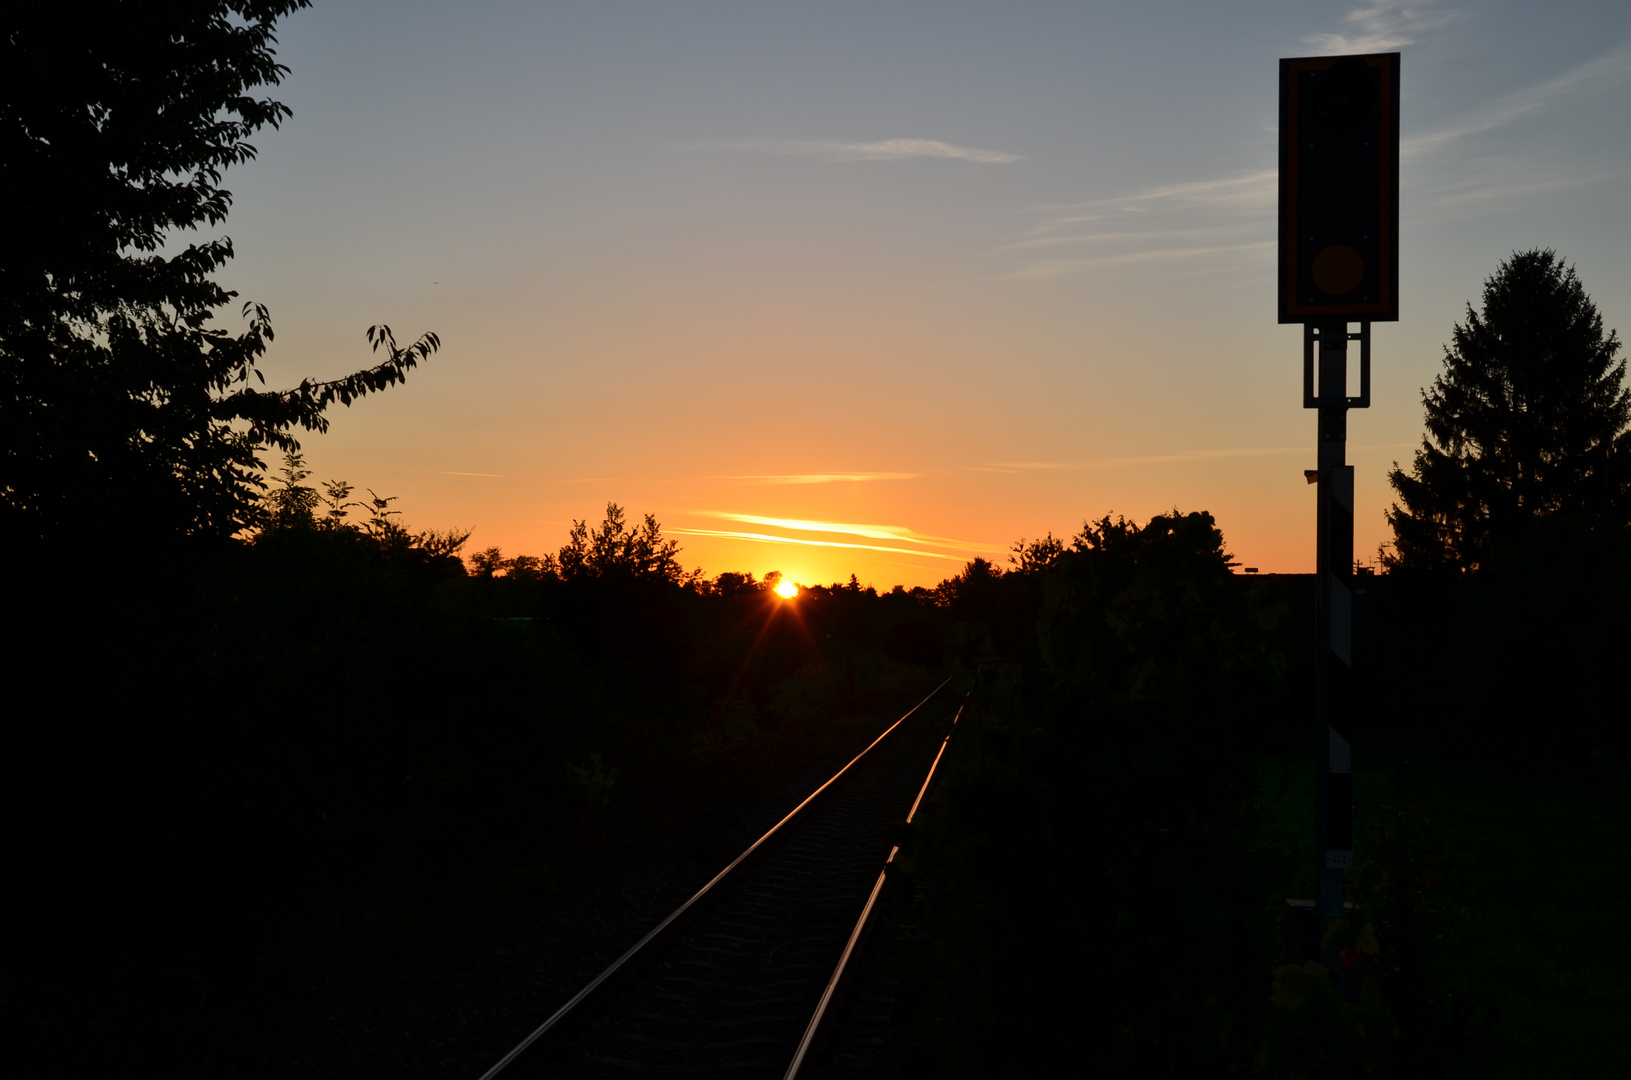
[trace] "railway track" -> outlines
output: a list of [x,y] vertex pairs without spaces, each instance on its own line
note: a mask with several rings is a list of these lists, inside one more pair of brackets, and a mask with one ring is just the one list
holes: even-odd
[[897,852],[888,842],[889,825],[915,813],[947,751],[961,706],[948,724],[934,702],[948,684],[942,684],[559,1009],[483,1075],[482,1079],[654,1077],[810,1077],[842,986],[851,973],[886,886],[885,868]]

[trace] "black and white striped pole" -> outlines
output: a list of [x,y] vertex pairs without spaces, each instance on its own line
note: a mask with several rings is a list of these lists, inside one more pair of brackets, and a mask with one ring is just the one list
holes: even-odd
[[[1369,322],[1361,322],[1359,334],[1349,334],[1345,321],[1305,324],[1305,407],[1318,409],[1315,720],[1317,889],[1316,904],[1320,927],[1343,914],[1342,874],[1353,862],[1352,755],[1354,710],[1352,609],[1353,563],[1354,468],[1345,461],[1348,409],[1369,407]],[[1347,396],[1347,341],[1358,340],[1361,346],[1360,396]],[[1309,384],[1311,370],[1317,366],[1317,389]]]
[[[1343,912],[1343,873],[1353,862],[1352,754],[1354,715],[1352,595],[1353,585],[1354,469],[1346,462],[1347,410],[1370,406],[1370,323],[1398,319],[1398,121],[1399,53],[1281,60],[1280,65],[1280,124],[1279,322],[1303,325],[1303,406],[1318,410],[1316,607],[1313,739],[1316,786],[1316,937]],[[1348,395],[1348,342],[1360,343],[1359,395]]]

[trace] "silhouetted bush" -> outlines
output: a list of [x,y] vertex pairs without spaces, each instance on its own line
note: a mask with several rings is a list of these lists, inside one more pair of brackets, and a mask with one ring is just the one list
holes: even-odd
[[907,862],[905,877],[917,886],[916,927],[895,1063],[904,1075],[1031,1076],[1107,1071],[1114,1075],[1177,1077],[1249,1065],[1275,950],[1279,870],[1258,846],[1253,758],[1263,745],[1264,709],[1277,691],[1264,635],[1283,614],[1283,605],[1264,605],[1254,582],[1231,574],[1221,537],[1207,514],[1173,514],[1139,526],[1107,519],[1089,524],[1068,548],[1044,549],[1004,575],[976,565],[949,586],[952,612],[966,619],[950,633],[964,647],[964,683],[974,690],[980,757],[949,783]]
[[1476,573],[1450,575],[1399,570],[1367,580],[1365,609],[1355,628],[1356,670],[1362,724],[1437,730],[1454,737],[1466,756],[1553,754],[1584,759],[1594,748],[1622,760],[1631,752],[1631,729],[1623,703],[1623,659],[1631,638],[1622,614],[1631,600],[1631,533],[1553,520],[1530,531],[1523,539],[1496,546]]

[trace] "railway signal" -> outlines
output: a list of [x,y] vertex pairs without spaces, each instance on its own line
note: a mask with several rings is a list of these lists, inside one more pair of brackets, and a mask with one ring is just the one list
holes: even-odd
[[[1313,728],[1316,776],[1316,941],[1343,910],[1342,874],[1352,863],[1353,638],[1352,633],[1354,469],[1344,461],[1348,409],[1370,406],[1370,323],[1398,319],[1398,135],[1400,54],[1388,53],[1280,60],[1279,322],[1303,325],[1303,407],[1318,410],[1317,508],[1315,714]],[[1360,345],[1359,395],[1348,395],[1348,342]]]

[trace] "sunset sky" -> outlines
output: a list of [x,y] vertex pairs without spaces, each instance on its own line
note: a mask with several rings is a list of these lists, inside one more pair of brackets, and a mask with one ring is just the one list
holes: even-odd
[[396,497],[410,527],[471,527],[471,547],[537,555],[560,547],[573,518],[599,519],[608,500],[656,517],[704,572],[779,570],[800,583],[934,584],[977,553],[1000,558],[1017,538],[1074,534],[1089,517],[1209,509],[1244,565],[1285,572],[1312,570],[1314,414],[1300,409],[1300,331],[1274,321],[1277,59],[1290,55],[1402,51],[1401,322],[1375,328],[1375,406],[1350,418],[1349,460],[1359,468],[1356,551],[1369,558],[1386,538],[1387,467],[1420,442],[1422,389],[1439,369],[1442,344],[1499,260],[1515,249],[1550,245],[1575,264],[1610,326],[1631,332],[1631,13],[1625,0],[1461,3],[1157,2],[1052,4],[320,2],[282,25],[279,58],[293,70],[276,94],[296,115],[255,138],[261,159],[226,174],[237,203],[225,229],[239,252],[223,283],[270,306],[277,335],[267,366],[270,383],[334,376],[369,363],[364,328],[384,321],[404,340],[434,329],[445,347],[405,385],[334,413],[332,433],[305,441],[314,472]]

